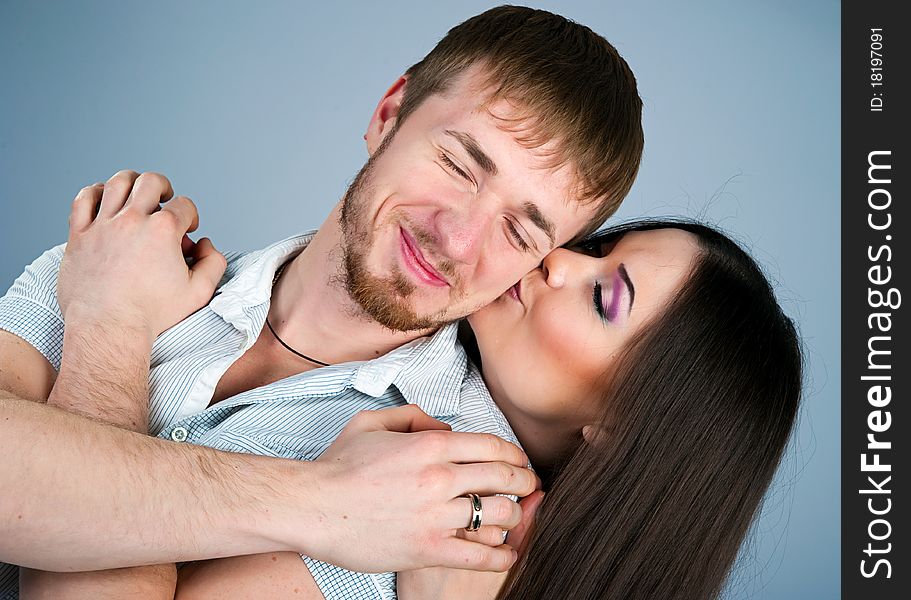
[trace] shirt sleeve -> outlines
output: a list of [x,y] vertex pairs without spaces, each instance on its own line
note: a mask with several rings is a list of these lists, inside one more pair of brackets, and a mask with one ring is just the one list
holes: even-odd
[[59,370],[62,352],[64,324],[62,315],[57,299],[56,289],[59,269],[66,245],[62,244],[47,251],[26,267],[24,271],[15,281],[0,301],[0,329],[5,330],[25,340],[45,356],[55,370]]

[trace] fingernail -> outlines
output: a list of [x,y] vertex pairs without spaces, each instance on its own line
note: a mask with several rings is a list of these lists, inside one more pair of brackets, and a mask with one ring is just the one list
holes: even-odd
[[511,553],[512,551],[513,563],[515,563],[518,559],[518,554],[516,550],[514,549],[512,549]]

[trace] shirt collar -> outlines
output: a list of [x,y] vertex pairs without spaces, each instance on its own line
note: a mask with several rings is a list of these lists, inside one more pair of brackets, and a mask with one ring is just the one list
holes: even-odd
[[459,413],[462,383],[466,375],[468,364],[467,356],[457,339],[457,324],[453,323],[443,327],[431,336],[414,340],[376,359],[363,363],[354,374],[352,384],[355,389],[370,396],[378,397],[384,393],[393,384],[409,404],[415,404],[428,414],[435,417],[451,416]]
[[316,232],[312,231],[284,239],[262,249],[245,255],[240,259],[241,263],[235,275],[223,285],[219,287],[218,292],[222,295],[233,295],[244,304],[248,306],[259,304],[271,298],[272,282],[275,274],[279,267],[299,253],[308,246]]
[[[237,259],[237,266],[229,266],[228,280],[219,286],[209,308],[233,326],[255,339],[263,325],[265,314],[259,315],[262,310],[252,310],[262,306],[267,307],[271,297],[273,279],[278,268],[306,248],[309,244],[316,232],[312,231],[284,239],[258,251],[251,252]],[[251,319],[251,314],[255,314],[259,318]]]

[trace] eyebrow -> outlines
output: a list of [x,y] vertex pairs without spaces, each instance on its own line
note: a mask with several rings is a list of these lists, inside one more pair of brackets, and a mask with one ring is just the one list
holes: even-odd
[[480,167],[486,172],[491,175],[498,175],[498,169],[493,160],[481,149],[480,145],[474,137],[468,133],[449,130],[445,130],[445,133],[459,141],[465,150]]
[[630,301],[628,310],[628,314],[630,313],[633,305],[635,293],[635,289],[631,280],[625,268],[624,264],[621,263],[618,268],[619,275],[628,287],[630,296]]
[[552,249],[555,244],[555,227],[553,222],[546,217],[534,203],[530,202],[525,202],[522,207],[524,212],[531,222],[545,233],[549,240]]

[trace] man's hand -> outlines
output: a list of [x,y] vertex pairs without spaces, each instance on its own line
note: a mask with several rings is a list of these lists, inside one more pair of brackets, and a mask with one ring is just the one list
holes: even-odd
[[496,494],[527,496],[537,488],[537,475],[525,468],[528,459],[518,447],[493,435],[451,432],[448,425],[431,418],[413,405],[377,411],[366,411],[355,416],[317,463],[323,467],[318,505],[322,508],[319,533],[310,539],[311,556],[349,569],[362,571],[403,570],[434,566],[443,566],[482,571],[505,571],[514,563],[514,551],[503,543],[496,546],[460,538],[457,533],[468,525],[471,502],[463,495],[474,492],[482,496],[484,533],[511,529],[521,521],[520,505]]
[[[153,173],[138,174],[132,171],[120,171],[105,183],[83,188],[74,200],[70,217],[70,233],[58,280],[58,301],[69,329],[72,320],[94,324],[102,323],[111,331],[121,328],[147,336],[149,341],[205,304],[209,300],[225,269],[225,260],[206,237],[194,245],[185,235],[198,227],[198,214],[192,201],[182,195],[172,199],[173,191],[167,177]],[[185,253],[194,260],[188,268]]]

